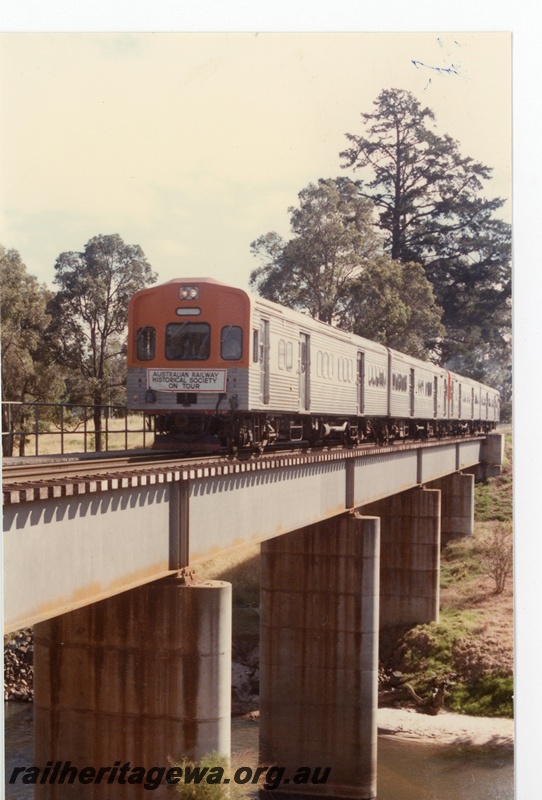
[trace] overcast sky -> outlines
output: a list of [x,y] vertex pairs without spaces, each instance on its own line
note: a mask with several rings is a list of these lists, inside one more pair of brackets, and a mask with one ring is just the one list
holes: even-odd
[[[56,257],[63,251],[80,250],[94,235],[119,233],[126,243],[139,244],[162,281],[181,276],[208,276],[244,287],[256,263],[249,250],[251,241],[272,229],[289,236],[288,207],[296,204],[298,191],[317,179],[345,175],[338,153],[348,145],[344,133],[362,133],[360,112],[370,112],[380,90],[395,87],[408,90],[435,112],[438,133],[447,133],[459,142],[462,152],[493,168],[488,194],[511,199],[511,34],[505,33],[44,33],[3,33],[0,40],[1,164],[2,179],[0,243],[19,251],[30,273],[51,284]],[[510,199],[500,214],[511,219]]]

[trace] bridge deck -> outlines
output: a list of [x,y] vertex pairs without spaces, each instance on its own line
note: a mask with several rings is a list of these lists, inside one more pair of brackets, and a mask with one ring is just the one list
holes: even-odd
[[140,471],[134,474],[95,476],[86,480],[74,478],[70,489],[55,490],[52,485],[7,488],[4,495],[4,615],[6,631],[18,629],[156,579],[248,541],[261,541],[329,518],[365,504],[480,463],[484,437],[453,440],[390,446],[357,451],[338,450],[298,455],[271,456],[256,461],[225,463],[221,465]]

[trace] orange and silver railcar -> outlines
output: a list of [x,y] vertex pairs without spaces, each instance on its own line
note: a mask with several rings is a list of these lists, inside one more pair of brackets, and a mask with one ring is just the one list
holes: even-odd
[[491,429],[498,419],[498,392],[434,366],[320,322],[305,315],[211,279],[177,279],[136,293],[129,304],[129,326],[127,400],[129,408],[141,410],[156,417],[156,447],[170,449],[262,448],[276,441],[314,443],[339,440],[350,446],[364,440],[381,441]]

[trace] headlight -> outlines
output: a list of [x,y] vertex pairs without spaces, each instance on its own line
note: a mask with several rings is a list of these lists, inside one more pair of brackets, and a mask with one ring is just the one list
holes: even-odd
[[182,300],[193,300],[199,298],[199,288],[194,286],[180,286],[179,289],[179,298]]

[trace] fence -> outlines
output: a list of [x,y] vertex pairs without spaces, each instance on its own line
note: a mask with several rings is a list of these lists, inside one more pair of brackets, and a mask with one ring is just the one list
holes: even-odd
[[2,401],[2,456],[45,455],[88,452],[97,450],[106,451],[151,447],[154,437],[154,418],[144,416],[142,412],[130,412],[123,406],[100,406],[72,404],[56,404]]

